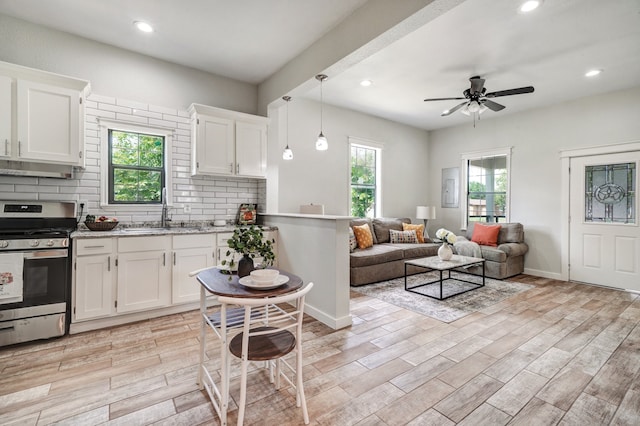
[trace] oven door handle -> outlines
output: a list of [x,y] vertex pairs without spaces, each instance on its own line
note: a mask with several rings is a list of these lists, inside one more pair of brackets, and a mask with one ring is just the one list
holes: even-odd
[[63,258],[68,257],[68,249],[61,249],[59,250],[40,250],[36,251],[24,252],[24,259],[37,259],[58,258]]

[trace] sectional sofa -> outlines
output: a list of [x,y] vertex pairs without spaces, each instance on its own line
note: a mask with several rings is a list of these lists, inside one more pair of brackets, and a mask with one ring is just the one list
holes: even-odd
[[[403,231],[403,223],[411,223],[410,218],[377,218],[375,219],[355,219],[351,221],[350,226],[360,226],[365,224],[369,226],[373,239],[373,246],[365,249],[356,248],[350,251],[350,286],[358,286],[400,277],[404,276],[404,261],[421,257],[436,256],[440,244],[431,242],[419,243],[390,243],[390,230]],[[528,246],[524,241],[524,232],[521,223],[501,224],[496,247],[480,245],[475,253],[459,253],[466,255],[479,255],[486,259],[485,272],[487,277],[502,279],[516,275],[524,271],[524,256],[528,250]],[[473,239],[473,223],[460,238],[460,242]],[[424,272],[424,269],[409,267],[408,273]],[[482,274],[481,268],[477,267],[467,270],[472,273]],[[468,244],[459,245],[464,251]]]

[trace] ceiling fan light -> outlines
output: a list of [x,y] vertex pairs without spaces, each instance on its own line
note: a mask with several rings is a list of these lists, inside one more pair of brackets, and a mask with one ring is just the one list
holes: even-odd
[[603,71],[600,69],[594,69],[587,71],[585,74],[586,77],[594,77],[600,74]]
[[477,112],[480,110],[480,106],[478,102],[476,101],[472,101],[470,102],[469,103],[467,107],[468,111],[468,112],[473,113]]
[[467,116],[469,116],[472,114],[469,111],[467,106],[464,107],[459,111],[463,114]]
[[479,109],[478,114],[481,114],[489,108],[484,105],[485,104],[480,104],[480,105]]

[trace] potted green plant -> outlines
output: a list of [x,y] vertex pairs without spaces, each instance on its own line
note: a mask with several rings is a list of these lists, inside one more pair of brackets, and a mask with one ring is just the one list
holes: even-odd
[[[252,225],[247,227],[240,227],[235,229],[231,238],[227,240],[228,249],[225,256],[230,256],[232,251],[241,254],[242,258],[238,262],[238,276],[243,277],[249,275],[251,271],[255,268],[253,260],[257,257],[262,257],[261,267],[266,267],[271,266],[275,259],[273,248],[274,239],[265,239],[261,227]],[[227,265],[232,269],[235,265],[235,261],[232,256],[231,260],[222,260],[221,265]]]

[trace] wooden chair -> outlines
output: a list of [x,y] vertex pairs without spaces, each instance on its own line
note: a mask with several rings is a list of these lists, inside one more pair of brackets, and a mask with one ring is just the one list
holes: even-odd
[[[222,303],[239,305],[244,308],[244,320],[242,331],[234,336],[228,344],[228,351],[241,360],[241,387],[240,400],[238,404],[238,425],[243,425],[246,401],[248,365],[250,361],[266,361],[270,372],[270,380],[274,379],[273,370],[275,366],[275,387],[279,390],[281,377],[296,390],[296,406],[302,406],[304,423],[308,424],[309,420],[303,386],[302,366],[302,326],[305,295],[312,289],[314,283],[310,283],[299,291],[280,296],[268,298],[235,298],[219,296],[218,300]],[[284,357],[291,352],[295,352],[295,368]],[[276,305],[295,302],[293,311],[288,311]],[[287,371],[283,371],[283,366],[287,368],[292,377],[287,376]]]

